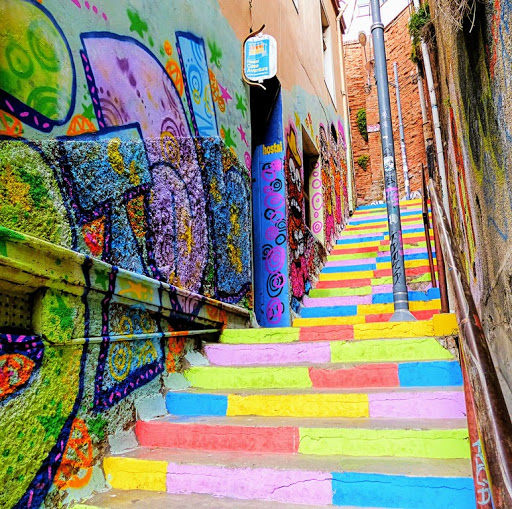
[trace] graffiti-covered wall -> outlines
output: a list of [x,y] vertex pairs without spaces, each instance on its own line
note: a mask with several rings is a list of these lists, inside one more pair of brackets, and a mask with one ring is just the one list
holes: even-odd
[[161,390],[181,384],[178,372],[187,344],[184,330],[246,325],[252,304],[252,274],[250,182],[251,153],[247,87],[240,78],[240,43],[219,9],[217,0],[168,2],[61,0],[2,0],[0,38],[0,455],[0,508],[60,507],[61,503],[81,498],[106,484],[98,464],[106,447],[114,451],[134,443],[129,428],[136,416],[150,418],[164,410]]
[[[224,55],[217,31],[193,26],[196,15],[202,19],[206,13],[193,12],[198,2],[181,3],[159,17],[159,6],[136,3],[97,6],[83,1],[47,2],[7,0],[1,6],[3,18],[0,61],[0,132],[2,136],[0,187],[3,196],[0,212],[2,226],[74,249],[120,267],[221,300],[251,307],[249,182],[248,121],[246,91],[240,80],[223,71],[239,60],[238,45],[230,45],[230,53]],[[215,16],[215,1],[204,6]]]
[[512,275],[512,171],[512,94],[511,90],[512,62],[512,2],[508,0],[478,2],[474,26],[471,31],[471,21],[466,20],[463,30],[457,32],[441,17],[436,18],[434,14],[437,43],[438,79],[442,96],[440,100],[444,135],[447,142],[449,179],[448,179],[452,226],[459,243],[465,270],[498,366],[509,386],[512,387],[512,346],[511,335],[512,313],[512,288],[510,284]]

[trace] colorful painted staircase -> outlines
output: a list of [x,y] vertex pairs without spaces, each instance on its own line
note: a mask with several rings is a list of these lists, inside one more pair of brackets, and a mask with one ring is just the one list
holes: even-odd
[[467,509],[475,506],[461,368],[448,347],[457,328],[454,315],[441,315],[438,291],[431,288],[419,200],[402,203],[405,250],[412,312],[417,316],[418,322],[390,323],[392,293],[386,229],[385,210],[382,206],[362,207],[354,215],[328,259],[315,288],[305,300],[301,318],[296,319],[292,328],[270,329],[225,330],[218,344],[206,344],[203,352],[209,364],[192,366],[185,373],[190,389],[166,394],[167,418],[136,423],[136,433],[140,447],[130,453],[106,458],[103,467],[108,480],[115,491],[89,501],[101,507],[136,507],[125,501],[158,496],[162,507],[174,507],[180,501],[203,497],[196,507],[312,508],[326,506],[421,509],[434,507]]

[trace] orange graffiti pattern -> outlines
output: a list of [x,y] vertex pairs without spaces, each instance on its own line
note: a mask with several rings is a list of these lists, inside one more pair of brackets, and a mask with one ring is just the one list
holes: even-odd
[[10,114],[0,109],[0,135],[3,135],[11,137],[21,137],[23,134],[23,127],[21,121]]
[[28,381],[35,365],[34,361],[27,357],[20,354],[8,354],[0,356],[0,400],[11,394]]
[[61,464],[58,469],[54,481],[59,489],[75,488],[73,489],[81,488],[87,485],[92,475],[93,459],[93,451],[92,442],[85,423],[82,419],[77,418],[73,422],[68,443],[65,450]]
[[84,116],[80,114],[73,115],[73,117],[69,125],[67,132],[67,136],[74,136],[86,133],[96,132],[97,130],[93,123],[89,119]]

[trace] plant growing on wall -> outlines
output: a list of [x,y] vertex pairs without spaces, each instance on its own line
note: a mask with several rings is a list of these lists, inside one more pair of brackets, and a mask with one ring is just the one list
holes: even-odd
[[367,169],[370,158],[371,157],[367,154],[363,154],[359,156],[357,160],[357,164],[365,171]]
[[367,142],[368,142],[367,121],[366,113],[366,109],[365,108],[361,108],[357,113],[357,126],[360,133],[363,139]]
[[443,24],[450,25],[457,30],[463,30],[464,19],[467,18],[470,22],[469,32],[472,31],[477,15],[477,0],[432,0],[435,7],[435,12],[438,13],[443,22]]
[[431,21],[430,11],[428,3],[423,4],[419,10],[411,15],[408,26],[412,40],[411,59],[414,63],[418,64],[421,59],[421,47],[420,49],[421,38],[425,39],[428,34],[428,32]]

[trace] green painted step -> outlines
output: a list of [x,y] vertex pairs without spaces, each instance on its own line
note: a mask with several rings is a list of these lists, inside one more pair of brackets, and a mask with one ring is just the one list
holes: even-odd
[[300,439],[299,453],[315,455],[334,455],[380,457],[413,457],[446,459],[465,458],[470,458],[469,438],[467,429],[453,429],[443,430],[430,429],[426,430],[406,429],[369,429],[347,428],[299,428]]
[[368,362],[388,362],[411,361],[434,360],[442,360],[453,359],[452,354],[447,350],[434,338],[415,338],[413,339],[362,340],[360,341],[334,341],[330,343],[331,353],[331,362],[347,363]]

